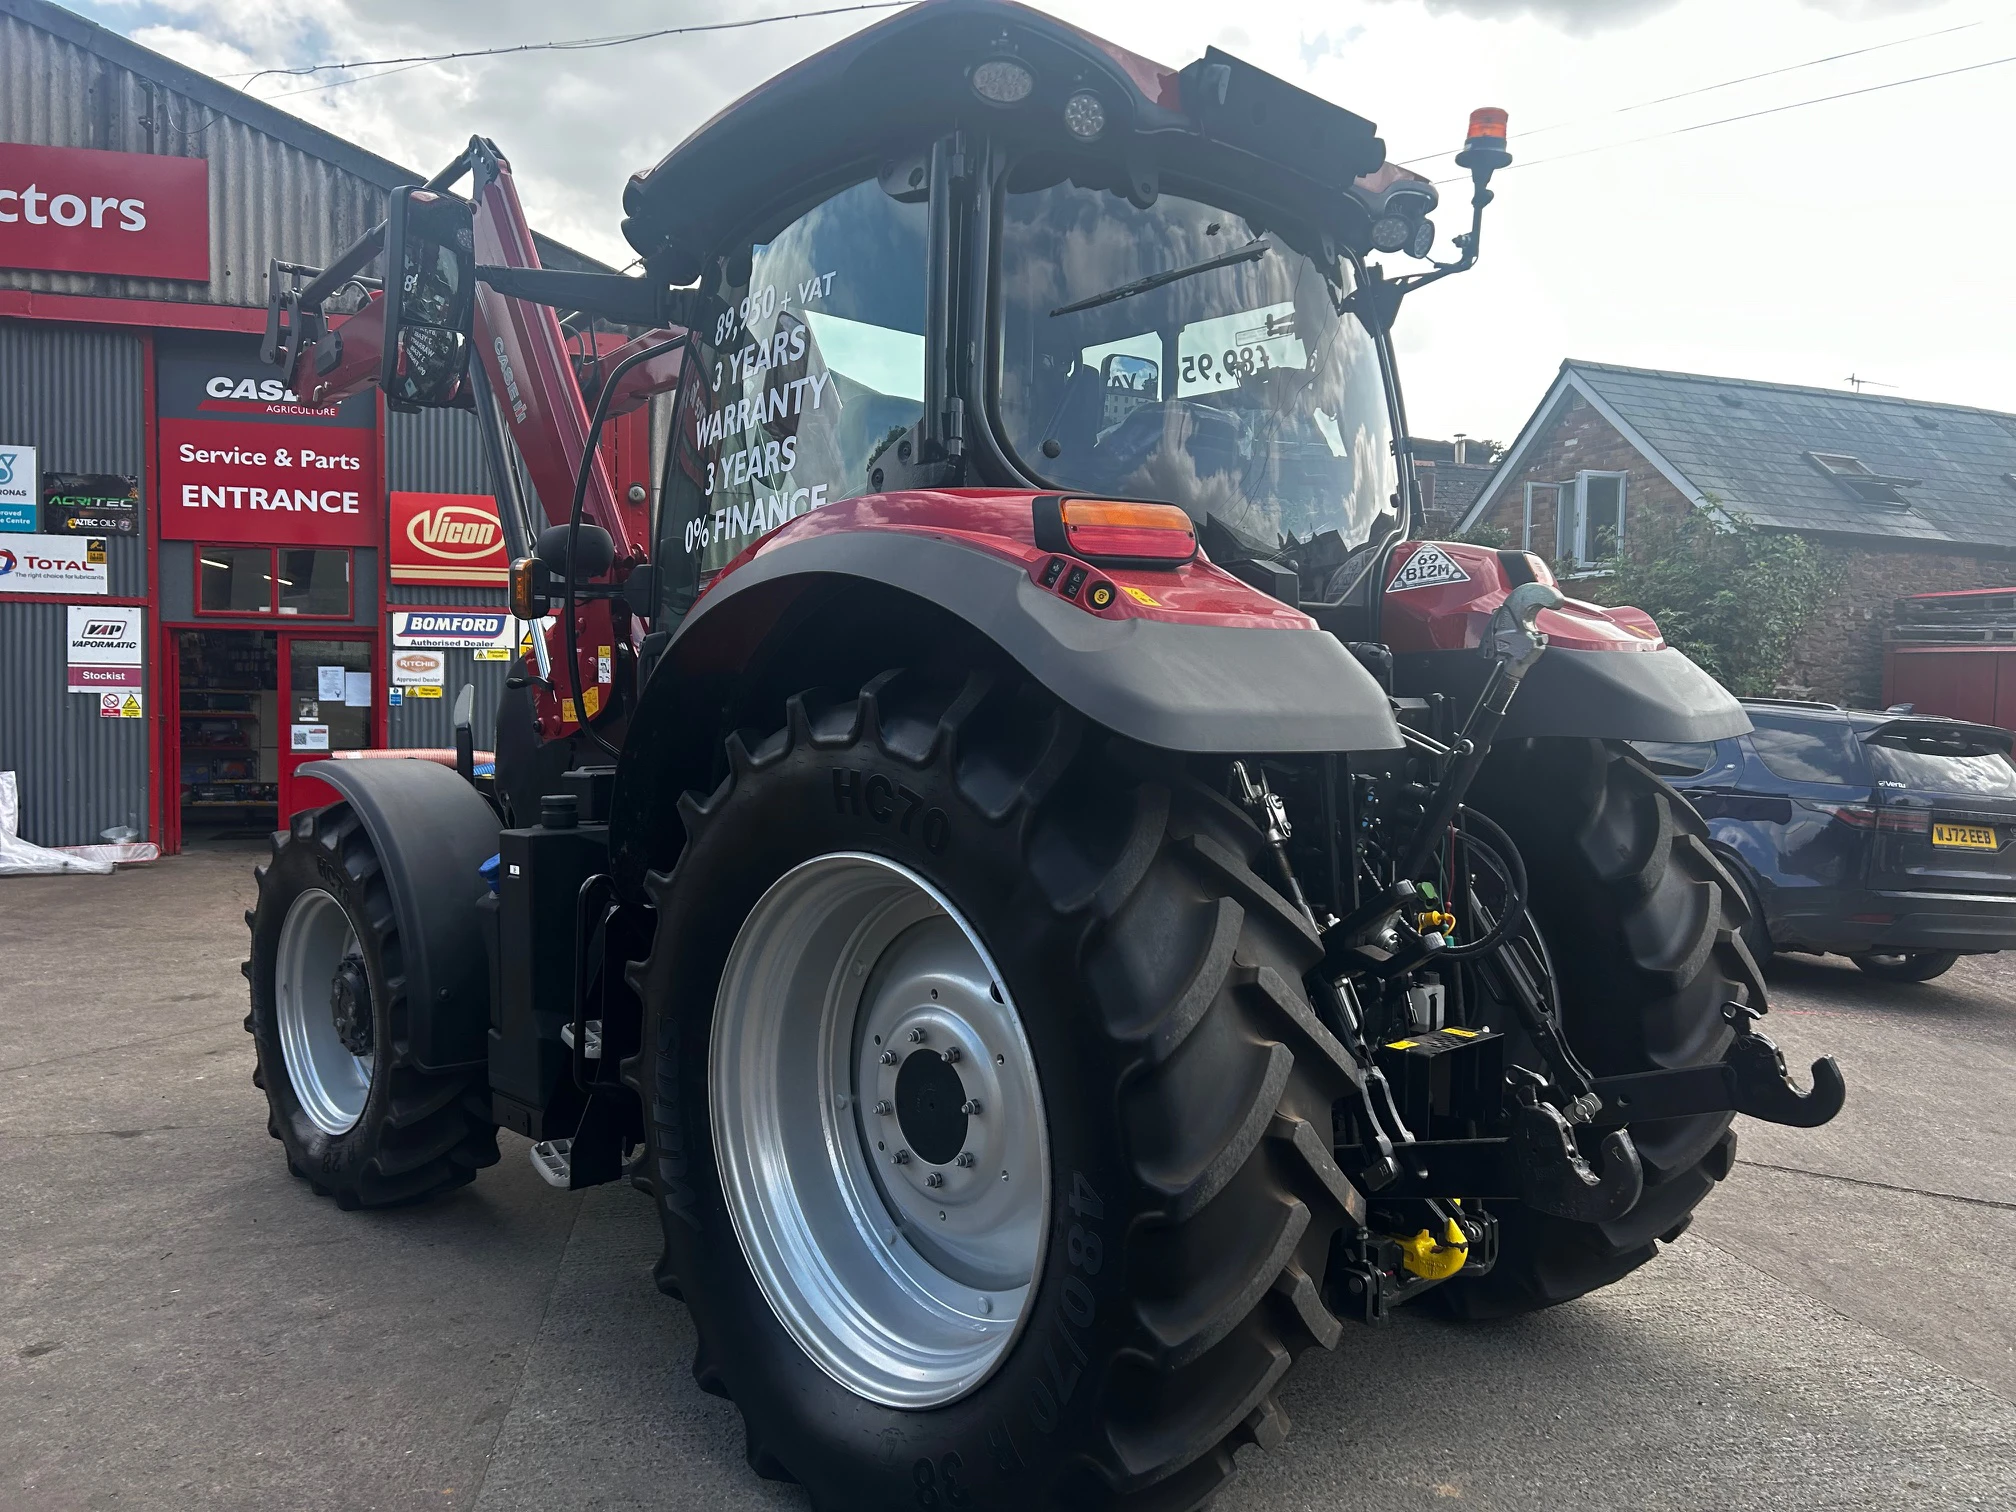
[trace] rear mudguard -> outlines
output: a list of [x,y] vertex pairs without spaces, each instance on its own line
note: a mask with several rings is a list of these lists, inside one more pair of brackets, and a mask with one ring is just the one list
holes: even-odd
[[476,904],[486,887],[478,868],[497,851],[501,822],[488,802],[453,770],[430,760],[319,761],[301,770],[336,789],[362,821],[386,881],[394,913],[401,974],[405,977],[406,1030],[415,1064],[429,1072],[487,1064],[490,1015],[489,963]]
[[[1521,685],[1497,738],[1562,736],[1700,743],[1745,733],[1751,725],[1738,700],[1683,653],[1666,645],[1651,617],[1639,609],[1601,606],[1571,599],[1559,609],[1541,612],[1537,625],[1550,642]],[[1461,718],[1473,703],[1490,669],[1483,652],[1493,615],[1513,588],[1526,581],[1553,581],[1537,556],[1458,543],[1409,542],[1390,557],[1380,616],[1381,637],[1394,653],[1395,692],[1404,696],[1446,695]]]
[[886,494],[836,503],[789,521],[727,567],[690,610],[650,675],[618,769],[612,819],[621,876],[635,844],[656,845],[683,788],[704,786],[725,731],[718,716],[776,658],[831,667],[838,643],[855,638],[890,645],[890,625],[914,625],[909,641],[896,634],[890,654],[904,661],[939,649],[918,639],[955,630],[993,648],[1088,720],[1145,745],[1188,753],[1288,753],[1394,749],[1402,743],[1387,697],[1372,676],[1313,620],[1202,560],[1163,570],[1095,567],[1037,548],[1030,493],[969,490]]

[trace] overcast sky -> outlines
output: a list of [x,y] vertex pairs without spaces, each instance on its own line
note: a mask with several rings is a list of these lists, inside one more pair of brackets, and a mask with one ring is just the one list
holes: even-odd
[[[2016,291],[2009,102],[2016,91],[2016,7],[2000,0],[1529,0],[1050,0],[1050,10],[1176,67],[1215,44],[1376,121],[1396,160],[1454,150],[1472,106],[1508,108],[1518,166],[1498,178],[1480,267],[1412,301],[1397,332],[1415,434],[1513,437],[1564,357],[1835,387],[1852,373],[1892,387],[1876,391],[2016,411]],[[537,227],[618,265],[631,256],[617,232],[621,185],[730,100],[782,68],[877,18],[870,12],[606,49],[431,64],[307,93],[341,75],[256,80],[251,91],[397,161],[431,172],[475,132],[494,137],[510,157]],[[234,85],[257,69],[611,34],[814,8],[827,0],[174,0],[72,0],[86,15]],[[1695,131],[1682,127],[2000,59],[2001,65]],[[1466,184],[1444,186],[1439,256],[1467,221]],[[1692,93],[1737,77],[1787,69],[1750,83]],[[1440,178],[1451,172],[1446,155],[1420,165]]]

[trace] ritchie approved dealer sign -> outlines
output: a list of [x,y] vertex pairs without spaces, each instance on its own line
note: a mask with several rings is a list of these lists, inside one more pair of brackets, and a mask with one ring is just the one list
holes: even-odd
[[0,143],[0,266],[209,282],[208,163],[206,159]]

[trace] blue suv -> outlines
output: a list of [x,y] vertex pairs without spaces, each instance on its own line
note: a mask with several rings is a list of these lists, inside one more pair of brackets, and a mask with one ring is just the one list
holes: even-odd
[[1760,963],[1775,951],[1846,954],[1868,974],[1891,980],[1926,981],[1948,970],[1960,954],[1989,953],[2016,946],[2016,770],[2010,730],[1900,712],[1867,713],[1825,704],[1747,699],[1753,732],[1712,743],[1636,743],[1653,768],[1691,801],[1708,825],[1711,845],[1749,893],[1754,917],[1744,939]]

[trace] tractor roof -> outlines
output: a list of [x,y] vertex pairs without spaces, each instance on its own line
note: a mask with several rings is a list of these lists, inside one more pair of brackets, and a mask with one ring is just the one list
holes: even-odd
[[[654,168],[631,178],[624,195],[624,235],[661,276],[686,284],[730,234],[765,234],[818,196],[858,177],[864,165],[919,151],[937,136],[964,126],[1031,147],[1092,154],[1123,163],[1129,192],[1152,196],[1158,172],[1179,162],[1185,175],[1229,184],[1308,213],[1313,199],[1352,217],[1363,213],[1343,190],[1384,163],[1384,148],[1372,123],[1216,50],[1180,71],[1164,67],[1010,0],[924,0],[777,75],[714,116]],[[997,56],[1018,59],[1035,78],[1029,96],[1006,108],[981,101],[970,80],[975,66]],[[1099,96],[1110,123],[1093,148],[1072,140],[1061,122],[1065,100],[1088,88]]]

